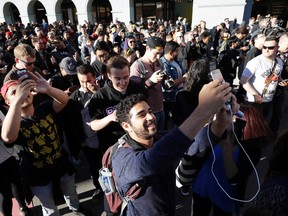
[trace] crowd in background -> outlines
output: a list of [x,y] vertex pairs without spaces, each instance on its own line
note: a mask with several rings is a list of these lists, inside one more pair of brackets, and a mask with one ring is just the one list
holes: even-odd
[[[48,24],[44,19],[42,23],[30,23],[26,25],[19,23],[11,24],[1,23],[0,28],[0,82],[1,86],[5,83],[7,74],[24,68],[33,73],[37,72],[48,81],[50,85],[65,92],[70,98],[66,106],[57,117],[57,124],[61,143],[67,143],[70,162],[76,166],[82,164],[78,154],[82,148],[89,163],[95,189],[92,199],[98,199],[104,194],[97,180],[102,156],[106,149],[113,144],[125,133],[118,123],[115,110],[118,103],[131,94],[142,93],[148,97],[148,103],[156,117],[158,131],[169,130],[175,126],[179,126],[194,110],[198,104],[198,95],[203,86],[211,81],[209,71],[217,68],[221,70],[224,80],[230,84],[244,114],[244,120],[239,119],[234,124],[240,138],[255,166],[261,158],[261,151],[268,138],[278,136],[280,124],[288,120],[283,118],[287,108],[288,90],[288,33],[284,26],[285,22],[272,15],[260,16],[250,18],[248,23],[237,23],[237,19],[231,20],[225,18],[222,23],[208,30],[206,23],[203,19],[195,26],[190,26],[186,18],[180,17],[175,21],[142,19],[135,23],[131,22],[126,24],[117,19],[109,24],[86,22],[78,26],[64,21]],[[288,199],[287,170],[285,154],[288,150],[287,133],[277,142],[263,189],[250,210],[245,215],[273,215],[277,212],[287,213]],[[208,173],[212,158],[210,148],[206,147],[196,153],[184,155],[187,160],[199,162],[196,178],[193,182],[194,216],[209,216],[210,208],[214,207],[214,215],[230,215],[242,206],[224,196],[220,197],[221,191],[215,192],[216,184],[211,184],[213,177]],[[239,198],[243,198],[248,177],[252,171],[249,162],[233,137],[233,132],[228,129],[226,142],[213,146],[217,157],[222,158],[215,172],[224,174],[221,181],[227,190]],[[31,215],[23,200],[22,182],[14,182],[19,192],[13,193],[19,203],[23,215]],[[10,169],[4,161],[9,160],[17,170],[17,149],[0,161],[1,171]],[[272,60],[263,70],[267,70],[267,74],[262,76],[263,82],[256,74],[263,64],[256,61],[262,57]],[[12,193],[0,191],[2,204],[1,213],[5,212],[5,194],[11,199]],[[36,108],[42,102],[50,99],[38,94],[34,101]],[[7,113],[5,98],[1,98],[1,111]],[[191,186],[183,185],[182,193],[190,192]],[[231,168],[222,168],[221,163],[236,165]],[[279,195],[272,197],[273,192],[277,191],[283,189]],[[19,179],[20,173],[16,173],[13,179]],[[22,49],[29,54],[19,55]],[[268,199],[276,200],[272,203],[266,204]],[[106,211],[109,216],[109,208]]]

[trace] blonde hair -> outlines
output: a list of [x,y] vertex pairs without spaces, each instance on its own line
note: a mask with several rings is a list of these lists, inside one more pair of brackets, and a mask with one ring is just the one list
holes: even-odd
[[129,58],[127,57],[131,56],[137,52],[133,49],[129,48],[128,48],[122,52],[121,56],[125,57],[123,58]]
[[28,57],[35,58],[36,54],[35,50],[29,45],[27,44],[21,44],[17,45],[14,49],[14,54],[15,58],[23,59],[21,58],[25,57]]

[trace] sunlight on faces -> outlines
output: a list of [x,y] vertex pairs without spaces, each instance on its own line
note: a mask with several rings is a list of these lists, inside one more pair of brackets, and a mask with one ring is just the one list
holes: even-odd
[[131,48],[135,48],[136,46],[136,40],[135,39],[132,39],[128,40],[128,46]]
[[79,74],[78,72],[77,77],[78,75],[78,79],[82,88],[87,92],[90,91],[87,88],[87,86],[92,85],[94,84],[96,80],[96,76],[94,76],[94,75],[90,73],[86,74]]
[[122,69],[115,68],[111,68],[109,72],[108,73],[108,77],[112,82],[112,86],[113,84],[114,89],[120,92],[125,92],[127,89],[129,83],[130,73],[129,69],[127,66]]
[[130,117],[130,121],[131,122],[122,124],[122,125],[126,131],[128,131],[131,136],[135,135],[140,138],[146,140],[150,139],[155,135],[157,131],[156,126],[156,118],[152,111],[152,110],[148,104],[144,101],[140,102],[133,106],[133,107],[130,111],[129,115]]
[[96,58],[101,62],[106,62],[106,61],[108,57],[108,55],[106,51],[104,50],[96,50]]
[[159,58],[160,60],[161,55],[163,52],[163,47],[158,47],[154,49],[152,49],[148,47],[147,48],[149,51],[149,60],[153,63],[157,61]]
[[16,63],[17,63],[16,67],[19,69],[24,69],[24,68],[28,70],[28,71],[32,71],[34,67],[34,65],[36,58],[33,58],[29,56],[26,56],[21,59],[19,58],[16,58]]
[[276,53],[278,49],[278,45],[277,45],[276,41],[265,41],[263,45],[262,52],[263,56],[267,58],[269,58],[273,57],[275,53]]

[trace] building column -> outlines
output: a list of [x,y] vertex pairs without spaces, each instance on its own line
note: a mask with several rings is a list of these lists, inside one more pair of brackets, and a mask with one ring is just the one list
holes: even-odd
[[[234,20],[234,18],[237,18],[237,22],[240,24],[242,23],[244,14],[244,9],[246,4],[246,0],[235,0],[231,1],[223,0],[194,0],[193,3],[193,7],[192,26],[199,24],[199,21],[202,20],[206,21],[207,27],[207,28],[211,28],[210,29],[224,21],[225,18],[229,18],[230,20]],[[209,16],[205,16],[205,14],[209,14]]]
[[253,0],[246,0],[246,3],[244,11],[243,19],[246,23],[247,25],[249,21],[250,16],[251,17],[253,5]]
[[83,25],[85,20],[88,21],[89,20],[88,17],[88,13],[86,12],[79,13],[77,10],[78,22],[78,24]]
[[28,22],[29,24],[31,22],[29,18],[28,14],[26,14],[24,15],[20,13],[21,22],[26,26]]
[[124,22],[127,24],[131,21],[134,21],[134,1],[124,1],[114,0],[110,0],[111,5],[112,9],[112,17],[113,23],[117,17],[119,21]]

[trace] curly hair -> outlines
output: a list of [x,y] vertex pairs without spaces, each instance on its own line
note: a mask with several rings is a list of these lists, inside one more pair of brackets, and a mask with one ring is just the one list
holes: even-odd
[[135,105],[143,101],[147,102],[147,98],[142,94],[134,94],[127,97],[118,104],[116,108],[116,115],[118,119],[118,121],[121,125],[122,122],[126,122],[130,123],[130,111],[133,107]]
[[188,72],[188,76],[186,81],[184,84],[184,90],[189,91],[190,91],[196,87],[197,86],[199,86],[200,87],[195,89],[202,89],[203,85],[209,82],[208,73],[209,75],[209,63],[207,60],[203,59],[199,59],[195,61],[194,61],[191,66]]

